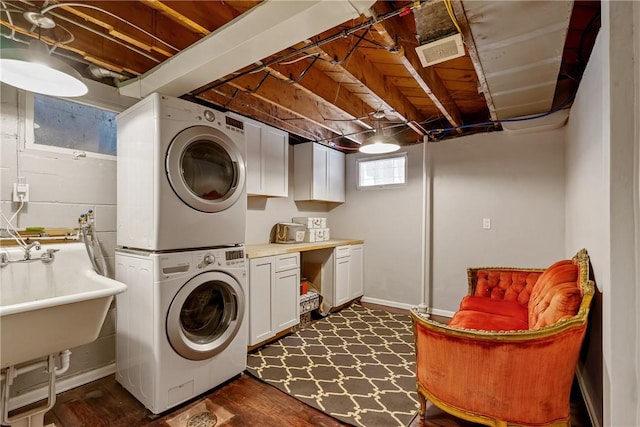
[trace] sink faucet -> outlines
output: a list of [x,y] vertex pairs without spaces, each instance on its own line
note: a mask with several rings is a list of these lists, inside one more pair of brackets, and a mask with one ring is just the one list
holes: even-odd
[[24,259],[27,260],[31,259],[31,254],[30,252],[32,248],[35,248],[35,250],[40,250],[41,248],[40,242],[36,241],[34,241],[25,247]]

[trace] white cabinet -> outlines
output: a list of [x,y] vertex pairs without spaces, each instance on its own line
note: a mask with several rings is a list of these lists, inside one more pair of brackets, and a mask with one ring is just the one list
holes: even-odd
[[249,346],[255,345],[273,337],[278,333],[299,323],[300,313],[300,253],[293,253],[267,257],[254,258],[249,260]]
[[349,288],[351,268],[351,259],[348,254],[335,259],[335,306],[339,306],[350,301],[350,295]]
[[364,244],[358,244],[356,245],[351,245],[350,254],[350,269],[349,292],[349,300],[361,297],[364,293],[364,263],[363,265],[364,257]]
[[341,152],[317,143],[310,142],[294,145],[294,200],[299,201],[315,200],[320,201],[345,202],[345,154]]
[[247,175],[246,182],[248,195],[288,197],[288,170],[289,154],[288,133],[262,123],[234,114],[235,118],[244,121],[244,128],[247,147]]
[[335,293],[336,305],[338,306],[362,296],[363,294],[364,277],[363,258],[363,244],[341,246],[335,248]]
[[250,259],[249,268],[249,345],[254,345],[276,335],[271,320],[273,316],[272,285],[275,280],[275,264],[274,257],[264,257],[260,258]]
[[338,307],[363,295],[363,244],[339,246],[331,249],[314,250],[304,253],[304,274],[319,289],[324,301],[328,304],[329,308]]

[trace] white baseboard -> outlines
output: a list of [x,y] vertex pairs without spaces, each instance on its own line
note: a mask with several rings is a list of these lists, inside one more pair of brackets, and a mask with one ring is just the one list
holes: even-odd
[[[391,307],[409,310],[409,309],[418,305],[419,304],[413,304],[401,303],[393,301],[379,299],[363,296],[360,300],[366,303],[376,304]],[[431,308],[429,311],[431,314],[448,317],[452,317],[454,313],[450,311]]]
[[361,299],[362,302],[381,305],[408,310],[415,305],[386,300],[379,299],[363,296]]
[[581,374],[579,370],[576,370],[576,376],[578,383],[592,426],[595,427],[601,427],[598,418],[597,420],[595,405],[597,404],[594,400],[584,382],[584,379]]
[[455,313],[456,312],[432,308],[429,310],[430,314],[452,318]]
[[[86,384],[99,379],[103,378],[116,372],[115,362],[111,364],[89,371],[56,380],[56,394],[61,393]],[[11,398],[9,405],[11,411],[47,398],[49,388],[45,385],[41,387]]]

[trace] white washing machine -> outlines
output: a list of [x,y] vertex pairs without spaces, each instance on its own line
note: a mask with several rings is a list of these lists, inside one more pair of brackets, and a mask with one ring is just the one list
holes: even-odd
[[242,122],[220,112],[180,99],[153,93],[117,116],[117,246],[156,251],[231,245],[244,243],[247,205],[245,178],[246,144]]
[[117,296],[116,380],[152,412],[157,414],[210,390],[244,371],[246,367],[248,338],[247,315],[248,308],[244,247],[195,250],[166,253],[156,253],[118,249],[116,253],[116,279],[128,285],[128,291]]

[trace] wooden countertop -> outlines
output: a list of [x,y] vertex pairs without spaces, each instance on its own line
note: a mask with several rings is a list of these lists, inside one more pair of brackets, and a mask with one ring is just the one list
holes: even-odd
[[[56,244],[77,242],[80,241],[80,232],[78,229],[60,228],[44,228],[40,229],[38,226],[38,229],[30,230],[21,229],[17,230],[22,239],[28,244],[34,241],[38,241],[42,244]],[[4,229],[0,238],[0,247],[19,246],[15,239],[6,235]]]
[[338,246],[359,244],[363,244],[365,240],[355,239],[332,239],[327,241],[311,243],[278,244],[274,243],[254,244],[249,244],[245,245],[246,258],[257,258],[290,253],[310,251],[319,249],[334,248]]

